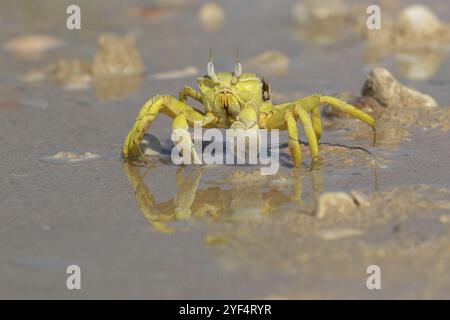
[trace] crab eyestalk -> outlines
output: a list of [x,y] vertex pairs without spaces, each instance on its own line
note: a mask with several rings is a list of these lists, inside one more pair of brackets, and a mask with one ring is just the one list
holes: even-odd
[[210,49],[210,54],[209,61],[207,65],[207,74],[213,81],[218,82],[218,79],[215,73],[214,68],[213,61],[212,49]]

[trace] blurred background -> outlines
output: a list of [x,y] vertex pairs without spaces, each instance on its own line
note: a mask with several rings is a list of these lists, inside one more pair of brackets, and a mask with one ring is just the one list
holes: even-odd
[[[270,81],[274,103],[290,101],[311,93],[359,95],[367,74],[375,67],[385,67],[403,84],[433,96],[443,111],[450,105],[450,62],[448,58],[450,9],[448,1],[424,0],[418,14],[403,11],[419,1],[399,0],[360,1],[346,0],[228,0],[224,1],[174,0],[0,1],[0,173],[2,177],[0,188],[0,298],[411,298],[450,297],[449,262],[449,152],[447,131],[435,129],[450,118],[439,115],[430,119],[401,109],[400,121],[384,126],[378,146],[370,149],[370,130],[348,120],[328,118],[321,148],[324,164],[312,172],[305,169],[310,158],[304,145],[305,168],[293,172],[291,164],[283,165],[279,175],[266,180],[253,173],[260,169],[215,166],[200,172],[192,168],[178,168],[162,160],[154,169],[124,166],[119,156],[120,146],[143,103],[155,94],[177,94],[184,85],[195,86],[195,78],[205,73],[211,47],[214,52],[215,71],[232,71],[237,47],[244,72],[257,72]],[[365,193],[370,206],[340,211],[320,219],[311,214],[322,192],[350,192],[354,189]],[[170,150],[170,118],[161,115],[152,126],[151,133],[165,151]],[[383,274],[383,291],[366,289],[366,266],[380,264]],[[80,264],[83,279],[81,291],[66,290],[66,266]],[[368,30],[366,9],[371,4],[380,5],[382,30]],[[81,8],[81,30],[67,30],[67,6],[75,4]],[[196,220],[175,215],[183,210]]]
[[[2,83],[12,83],[11,73],[17,75],[27,73],[30,68],[53,62],[60,58],[76,58],[91,59],[95,52],[98,38],[102,33],[112,33],[122,36],[132,34],[136,39],[136,45],[141,53],[146,73],[152,73],[195,66],[202,75],[209,55],[209,48],[213,48],[217,70],[231,70],[236,48],[241,48],[241,60],[254,62],[248,66],[270,78],[275,92],[320,92],[358,91],[366,73],[375,66],[386,66],[401,79],[413,84],[420,89],[424,89],[439,100],[443,94],[441,88],[448,80],[445,76],[448,64],[446,50],[448,44],[428,45],[420,49],[390,48],[394,44],[383,37],[369,37],[365,25],[367,17],[366,10],[369,4],[377,4],[381,7],[383,32],[397,19],[401,10],[417,2],[404,0],[364,1],[339,0],[333,1],[294,1],[284,0],[278,3],[263,0],[245,1],[233,0],[210,3],[198,0],[179,0],[132,1],[125,3],[118,1],[67,1],[50,0],[40,3],[22,1],[2,1],[2,26],[1,39],[3,43],[22,35],[37,34],[48,36],[62,45],[56,50],[47,50],[43,44],[22,43],[23,54],[33,55],[33,45],[43,45],[42,53],[39,58],[29,60],[17,59],[14,54],[2,52]],[[80,5],[82,16],[81,30],[67,30],[66,25],[66,8],[72,4]],[[450,19],[447,4],[442,1],[426,1],[426,5],[444,22]],[[189,84],[194,85],[194,79],[187,77]]]

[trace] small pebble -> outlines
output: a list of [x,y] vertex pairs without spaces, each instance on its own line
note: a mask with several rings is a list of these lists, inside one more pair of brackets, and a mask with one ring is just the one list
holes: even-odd
[[207,235],[204,239],[204,243],[208,245],[218,245],[225,244],[229,241],[228,240],[226,237],[220,236],[214,236]]
[[328,229],[319,231],[317,235],[321,238],[328,241],[338,240],[339,239],[351,237],[358,236],[362,234],[362,231],[358,229],[346,228],[342,229]]

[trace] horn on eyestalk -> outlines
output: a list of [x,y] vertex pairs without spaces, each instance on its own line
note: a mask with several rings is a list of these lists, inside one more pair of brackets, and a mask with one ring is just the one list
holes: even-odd
[[213,59],[212,48],[210,48],[210,54],[209,61],[207,65],[207,74],[213,81],[217,81],[218,80],[214,70]]
[[234,74],[238,79],[241,76],[242,72],[242,66],[240,62],[239,61],[239,47],[236,52],[236,56],[235,69]]

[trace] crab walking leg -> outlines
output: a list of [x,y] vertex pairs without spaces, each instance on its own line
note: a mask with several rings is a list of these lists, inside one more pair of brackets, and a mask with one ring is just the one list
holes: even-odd
[[185,164],[187,164],[186,161],[190,164],[200,164],[201,162],[194,147],[192,139],[188,130],[189,127],[184,114],[180,112],[173,121],[172,128],[173,133],[172,136],[172,140],[177,148],[179,152],[180,152],[185,156],[184,152],[188,152],[189,159],[185,159]]
[[127,163],[123,163],[123,168],[124,172],[128,179],[134,191],[135,198],[139,208],[140,208],[143,215],[149,220],[157,220],[161,217],[161,213],[157,207],[155,199],[144,183],[144,175],[141,175],[140,171],[140,167],[136,166]]
[[181,170],[177,171],[177,186],[178,190],[174,200],[176,206],[175,211],[175,215],[177,219],[190,219],[192,216],[192,205],[195,199],[197,190],[202,177],[202,170],[197,169],[191,173],[186,177],[181,177]]
[[295,118],[291,112],[287,112],[285,118],[286,121],[289,138],[289,147],[294,164],[295,167],[300,167],[302,158],[300,144],[298,138],[298,133],[297,126]]
[[373,146],[376,142],[376,124],[374,119],[370,116],[356,107],[336,98],[329,96],[320,96],[321,103],[326,103],[341,110],[342,111],[352,116],[357,118],[372,127],[373,133]]
[[311,117],[312,125],[316,135],[318,141],[319,140],[320,140],[322,132],[321,114],[320,111],[319,107],[318,107],[311,109]]
[[372,127],[374,136],[373,137],[373,142],[375,145],[376,139],[376,133],[375,120],[370,116],[356,107],[349,104],[339,99],[329,96],[324,96],[317,94],[313,94],[315,95],[308,96],[298,100],[296,103],[302,106],[303,109],[308,112],[313,112],[313,110],[318,108],[320,105],[327,104],[337,108],[342,111],[362,121]]
[[310,116],[308,114],[313,108],[317,108],[318,106],[314,100],[312,104],[310,100],[305,101],[302,99],[295,102],[274,106],[278,110],[267,118],[266,125],[269,130],[274,129],[283,129],[287,126],[289,137],[289,145],[295,166],[300,166],[301,162],[301,158],[300,145],[298,141],[297,125],[294,126],[296,120],[298,117],[304,129],[304,131],[311,151],[312,161],[315,162],[318,158],[318,152],[319,154],[317,138]]
[[141,109],[133,127],[128,134],[124,141],[122,148],[122,158],[132,160],[137,159],[142,156],[142,152],[140,145],[145,133],[148,129],[160,111],[161,112],[167,114],[173,118],[182,112],[185,116],[188,124],[192,126],[195,121],[199,121],[206,125],[213,120],[198,112],[188,105],[170,96],[156,96],[146,102]]
[[202,99],[201,94],[191,87],[187,86],[184,86],[183,89],[180,90],[179,95],[179,100],[183,102],[187,101],[187,97],[190,97],[199,102],[202,103]]
[[302,109],[300,105],[298,105],[295,109],[295,114],[298,116],[304,130],[310,148],[312,160],[314,162],[318,160],[319,154],[318,144],[316,135],[314,130],[313,127],[311,119],[306,111]]
[[296,121],[296,117],[294,115],[296,107],[294,103],[285,103],[278,105],[274,105],[275,112],[271,114],[267,117],[266,124],[266,128],[270,130],[277,129],[283,130],[287,128],[289,139],[288,143],[292,159],[295,167],[300,167],[302,159],[301,149],[299,141],[298,132]]
[[136,203],[143,215],[156,230],[162,233],[167,234],[173,233],[174,229],[166,225],[166,223],[174,219],[174,215],[173,210],[160,210],[154,197],[144,182],[144,175],[141,175],[139,167],[124,162],[123,168],[124,172],[133,188]]
[[302,192],[303,188],[303,178],[301,174],[297,173],[298,174],[294,174],[295,180],[293,180],[297,183],[293,184],[292,190],[292,194],[290,198],[291,201],[296,203],[298,205],[303,205]]

